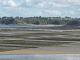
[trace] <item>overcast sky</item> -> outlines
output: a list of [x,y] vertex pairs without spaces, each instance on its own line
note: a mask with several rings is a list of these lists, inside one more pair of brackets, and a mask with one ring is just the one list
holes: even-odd
[[0,17],[5,16],[11,16],[15,17],[15,16],[30,17],[38,16],[47,17],[56,17],[60,16],[63,17],[67,16],[76,18],[77,16],[77,18],[80,17],[80,0],[0,0]]

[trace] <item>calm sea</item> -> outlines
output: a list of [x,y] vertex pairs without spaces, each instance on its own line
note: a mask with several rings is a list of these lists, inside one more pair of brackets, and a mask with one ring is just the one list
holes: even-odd
[[80,54],[46,54],[44,55],[0,55],[0,59],[7,59],[20,60],[80,60]]

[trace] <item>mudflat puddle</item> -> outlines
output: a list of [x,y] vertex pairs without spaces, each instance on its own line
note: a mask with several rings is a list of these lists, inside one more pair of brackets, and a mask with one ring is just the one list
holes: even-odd
[[4,59],[8,60],[6,59],[13,60],[80,60],[80,54],[45,54],[43,55],[0,55],[0,59],[6,60]]
[[73,46],[70,46],[72,47],[68,46],[68,47],[40,47],[36,49],[47,50],[60,51],[80,51],[80,47],[75,46],[77,47]]

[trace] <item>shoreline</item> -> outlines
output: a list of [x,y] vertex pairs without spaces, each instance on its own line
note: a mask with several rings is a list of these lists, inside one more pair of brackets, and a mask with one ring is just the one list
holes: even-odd
[[[19,25],[21,26],[22,25],[24,26],[25,25],[37,26],[65,26],[63,25],[55,25],[53,24],[41,25],[30,24],[9,24],[12,25],[16,25],[14,26]],[[2,25],[1,23],[0,25]]]
[[21,50],[16,50],[12,51],[0,52],[0,55],[27,55],[40,54],[80,54],[80,51],[60,51],[48,50],[44,50],[32,49],[23,49]]
[[56,25],[51,24],[47,25],[32,25],[35,26],[65,26],[63,25]]

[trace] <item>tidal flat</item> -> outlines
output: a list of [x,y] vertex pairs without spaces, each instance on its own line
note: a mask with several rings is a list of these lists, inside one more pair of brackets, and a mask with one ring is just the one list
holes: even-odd
[[[38,26],[40,27],[36,26],[37,27],[33,26],[35,27],[31,26],[27,27],[28,26],[22,27],[18,26],[20,27],[12,26],[14,27],[10,27],[4,28],[6,27],[0,27],[0,52],[3,53],[9,51],[19,50],[30,49],[35,49],[40,50],[38,49],[42,50],[61,51],[67,51],[72,52],[70,51],[77,53],[75,52],[79,52],[80,53],[80,31],[79,29],[69,29],[65,30],[67,29],[64,30],[63,28],[64,28],[63,26],[61,30],[61,28],[62,27],[55,27],[53,26],[52,28],[52,26],[47,27],[43,26],[45,27],[40,26],[42,27]],[[60,28],[60,30],[58,29],[59,28]],[[38,55],[38,52],[37,53]]]

